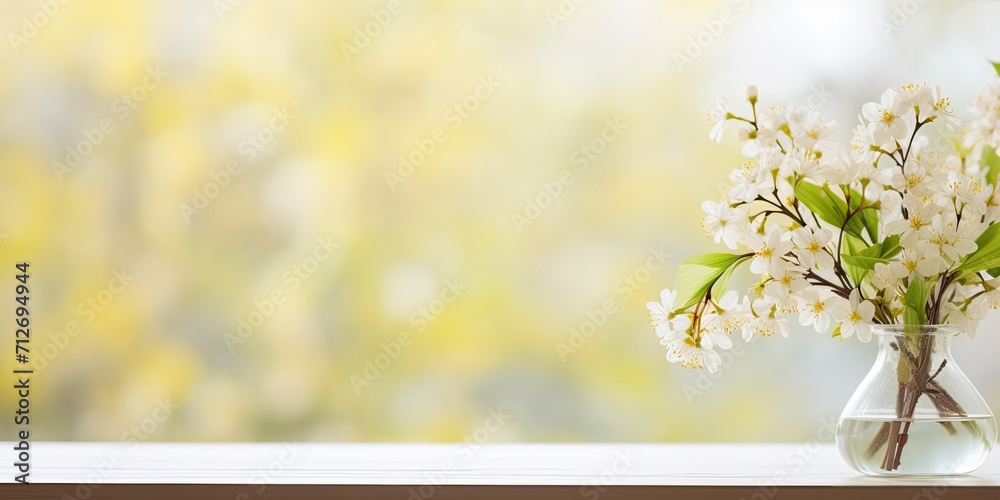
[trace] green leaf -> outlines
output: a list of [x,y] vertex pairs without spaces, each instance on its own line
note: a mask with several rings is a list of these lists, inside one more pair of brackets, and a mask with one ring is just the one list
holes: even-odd
[[863,242],[856,237],[849,234],[845,236],[845,247],[841,257],[849,277],[854,285],[858,286],[877,263],[888,263],[890,259],[901,251],[899,244],[899,235],[891,235],[881,242],[867,247]]
[[837,202],[844,203],[835,196],[829,196],[827,192],[819,186],[808,182],[799,182],[795,187],[794,192],[796,198],[821,219],[838,227],[842,224],[846,215],[846,204],[842,210]]
[[995,148],[987,145],[983,147],[982,153],[981,166],[985,166],[988,167],[985,177],[988,184],[995,185],[997,182],[998,174],[1000,174],[1000,156],[998,156]]
[[[841,199],[827,184],[822,187],[825,194],[833,200],[841,214],[840,223],[836,226],[840,227],[849,212],[857,208],[863,200],[863,197],[852,194],[850,204]],[[847,233],[853,235],[862,240],[864,239],[863,233],[866,229],[863,219],[866,215],[863,209],[861,212],[854,215],[848,222],[844,230]],[[871,241],[877,241],[877,238]],[[877,235],[877,227],[875,230]]]
[[[794,191],[797,199],[822,220],[838,228],[843,227],[848,211],[848,204],[827,185],[820,186],[806,182],[799,182],[796,186]],[[863,240],[866,227],[861,217],[864,211],[850,219],[845,228],[845,232],[853,235]],[[852,194],[852,203],[855,207],[859,206],[855,202]],[[859,195],[856,199],[860,203],[862,199]],[[877,236],[877,226],[874,232]]]
[[[898,347],[915,353],[917,341],[917,335],[920,331],[919,325],[927,325],[926,308],[929,294],[934,282],[916,279],[911,279],[903,298],[904,309],[903,313],[904,331],[907,334],[905,344]],[[911,380],[917,367],[905,357],[901,356],[897,366],[897,380],[901,383],[906,383]]]
[[[865,208],[855,215],[854,218],[860,218],[862,225],[867,233],[871,242],[878,242],[878,213],[875,209]],[[849,207],[852,211],[860,206],[864,201],[864,197],[860,193],[852,189],[849,191],[851,196]]]
[[739,260],[749,258],[745,255],[722,253],[709,253],[694,256],[685,260],[679,265],[676,277],[676,288],[677,294],[674,305],[676,311],[682,311],[698,302],[721,277]]
[[891,235],[881,242],[868,246],[861,240],[847,233],[845,237],[845,247],[842,257],[843,264],[852,283],[855,287],[859,286],[868,274],[872,271],[877,263],[889,263],[891,258],[901,251],[899,244],[899,235]]
[[892,235],[887,237],[880,243],[881,249],[879,256],[884,259],[889,259],[895,256],[901,251],[901,247],[899,243],[900,235]]
[[999,77],[1000,75],[1000,62],[994,62],[990,61],[998,75]]
[[721,297],[725,292],[733,272],[737,269],[740,259],[736,259],[738,260],[725,269],[725,270],[712,287],[712,294],[716,297]]
[[834,329],[831,335],[832,338],[840,337],[841,335],[841,331],[842,323],[838,323]]
[[870,270],[874,270],[875,264],[880,263],[888,263],[888,260],[879,257],[863,255],[843,255],[842,257],[843,261],[861,269]]
[[967,256],[961,264],[955,268],[958,271],[962,271],[962,275],[974,274],[984,270],[1000,267],[1000,224],[992,224],[986,228],[982,234],[976,239],[977,250]]
[[881,242],[869,246],[862,240],[848,233],[844,240],[845,244],[842,250],[842,261],[852,283],[858,287],[870,271],[874,270],[875,264],[880,263],[888,263],[890,258],[901,251],[899,244],[899,235],[891,235]]
[[905,325],[923,325],[927,324],[926,309],[927,300],[933,283],[923,280],[913,279],[909,284],[904,297],[904,308],[903,317]]
[[844,244],[841,254],[841,258],[848,276],[853,284],[856,286],[862,282],[869,270],[862,265],[856,265],[850,260],[861,255],[869,255],[873,247],[877,251],[877,246],[870,247],[863,241],[849,234],[845,235]]
[[878,217],[877,213],[874,209],[864,208],[854,217],[856,218],[860,217],[862,224],[870,238],[870,241],[878,241]]

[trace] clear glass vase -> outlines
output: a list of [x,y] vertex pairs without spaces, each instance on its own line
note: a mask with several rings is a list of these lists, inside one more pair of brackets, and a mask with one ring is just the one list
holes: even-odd
[[850,466],[862,473],[872,475],[939,475],[968,473],[981,466],[995,445],[997,433],[996,422],[989,406],[953,360],[950,347],[952,338],[962,332],[961,327],[953,325],[908,326],[896,325],[874,325],[873,329],[878,341],[878,354],[873,367],[851,398],[839,420],[836,439],[840,453]]

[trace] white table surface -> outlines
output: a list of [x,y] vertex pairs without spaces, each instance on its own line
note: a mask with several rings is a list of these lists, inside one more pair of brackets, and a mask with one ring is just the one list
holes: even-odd
[[[494,444],[488,445],[416,444],[208,443],[143,443],[139,444],[40,442],[31,444],[31,479],[32,483],[95,484],[216,484],[512,485],[615,486],[635,485],[714,486],[873,486],[926,485],[1000,487],[1000,456],[994,454],[980,470],[970,475],[933,478],[900,477],[891,479],[866,477],[854,472],[841,460],[833,444]],[[5,469],[0,482],[13,482],[12,460],[3,460]],[[14,443],[3,443],[4,449],[11,450]]]

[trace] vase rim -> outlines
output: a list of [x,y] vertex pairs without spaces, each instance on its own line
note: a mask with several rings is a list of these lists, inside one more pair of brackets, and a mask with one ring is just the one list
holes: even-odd
[[874,334],[884,336],[891,336],[911,334],[928,335],[955,336],[960,334],[964,331],[961,326],[953,324],[919,325],[885,324],[874,324],[870,327]]

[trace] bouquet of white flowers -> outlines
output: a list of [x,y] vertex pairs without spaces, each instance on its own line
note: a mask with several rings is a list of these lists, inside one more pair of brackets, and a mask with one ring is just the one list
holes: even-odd
[[[929,125],[953,129],[960,125],[939,87],[915,83],[884,91],[879,102],[864,103],[849,148],[841,148],[834,138],[836,123],[823,120],[818,111],[796,112],[788,105],[762,109],[755,86],[747,89],[748,115],[736,115],[722,99],[710,115],[712,140],[720,141],[728,125],[737,123],[746,161],[728,176],[734,185],[723,200],[703,202],[703,230],[736,253],[710,253],[683,260],[676,274],[676,289],[661,292],[661,301],[648,303],[652,326],[666,348],[666,360],[714,372],[722,361],[717,350],[731,348],[730,334],[739,330],[746,342],[756,335],[788,334],[788,314],[798,313],[798,322],[821,333],[833,327],[832,336],[870,341],[872,324],[926,325],[959,324],[971,335],[987,310],[1000,307],[1000,199],[996,185],[1000,167],[1000,83],[991,83],[970,106],[972,121],[947,144],[949,151],[934,151],[924,128]],[[744,294],[726,290],[730,275],[743,263],[761,279]],[[909,400],[915,405],[924,388],[918,387]],[[919,346],[912,354],[920,360]]]

